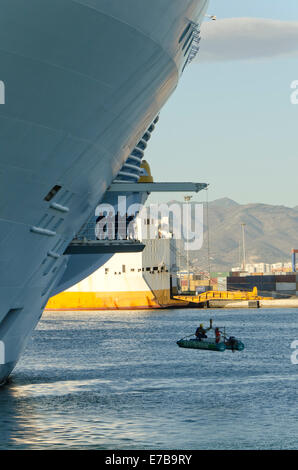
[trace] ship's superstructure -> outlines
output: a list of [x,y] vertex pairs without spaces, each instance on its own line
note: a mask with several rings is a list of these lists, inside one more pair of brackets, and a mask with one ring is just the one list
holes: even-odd
[[[69,0],[1,0],[0,39],[1,79],[5,85],[6,99],[0,110],[1,155],[0,160],[0,352],[0,382],[4,381],[14,367],[42,313],[49,298],[60,286],[72,257],[63,255],[70,242],[92,214],[125,163],[131,164],[131,154],[174,90],[193,49],[194,24],[199,24],[207,8],[208,0]],[[67,279],[73,279],[70,271]]]

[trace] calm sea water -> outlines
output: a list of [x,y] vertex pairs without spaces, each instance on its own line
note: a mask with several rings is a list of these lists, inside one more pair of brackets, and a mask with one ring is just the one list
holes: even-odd
[[[0,449],[46,449],[50,448],[101,449],[298,449],[298,419],[298,366],[291,363],[291,343],[298,338],[298,310],[230,310],[193,310],[110,312],[81,312],[45,313],[9,384],[0,390]],[[235,353],[228,351],[222,353],[181,349],[176,344],[176,340],[193,332],[201,321],[208,323],[210,316],[219,327],[225,325],[229,333],[241,338],[246,346],[245,352]]]

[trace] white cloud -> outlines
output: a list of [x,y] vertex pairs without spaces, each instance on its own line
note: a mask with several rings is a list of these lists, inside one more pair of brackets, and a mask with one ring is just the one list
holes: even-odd
[[214,21],[206,22],[201,27],[202,34],[201,49],[197,60],[208,62],[239,60],[247,60],[263,58],[271,58],[279,56],[298,56],[298,21],[281,21],[268,19],[248,18],[231,18]]

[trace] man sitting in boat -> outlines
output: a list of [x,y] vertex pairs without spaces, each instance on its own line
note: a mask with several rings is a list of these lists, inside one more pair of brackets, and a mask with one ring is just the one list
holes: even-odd
[[203,326],[203,324],[200,324],[200,325],[197,329],[195,333],[196,338],[197,338],[200,342],[202,338],[207,338],[206,331]]

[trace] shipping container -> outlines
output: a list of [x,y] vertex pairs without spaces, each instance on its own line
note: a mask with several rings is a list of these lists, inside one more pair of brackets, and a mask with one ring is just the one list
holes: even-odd
[[295,291],[296,293],[296,282],[292,283],[286,282],[280,282],[276,283],[276,291]]
[[275,276],[277,284],[281,282],[284,283],[296,283],[296,275],[294,274],[287,274],[285,275],[277,275]]
[[197,286],[195,292],[196,290],[196,295],[200,295],[199,294],[207,292],[209,289],[209,287],[207,286]]
[[235,283],[235,284],[237,283],[241,283],[245,284],[246,282],[246,278],[233,276],[234,277],[229,277],[227,278],[227,282],[232,284]]
[[209,279],[205,279],[203,280],[199,280],[195,281],[197,286],[208,286],[210,283]]
[[211,278],[217,278],[222,277],[226,278],[229,277],[230,273],[228,272],[212,272],[211,274]]

